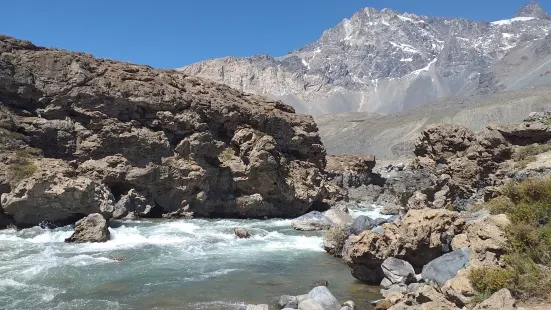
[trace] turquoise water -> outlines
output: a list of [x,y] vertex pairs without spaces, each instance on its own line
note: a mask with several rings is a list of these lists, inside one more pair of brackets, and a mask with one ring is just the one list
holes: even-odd
[[[340,301],[354,300],[360,309],[369,309],[368,300],[378,298],[378,289],[356,282],[342,261],[325,254],[322,248],[321,233],[303,233],[292,230],[289,220],[210,220],[195,219],[171,221],[130,221],[112,224],[112,240],[106,243],[92,244],[67,244],[62,241],[73,233],[70,227],[48,230],[36,227],[19,231],[11,230],[0,231],[0,309],[243,309],[247,303],[274,303],[281,294],[297,295],[307,293],[313,281],[328,280],[330,289]],[[237,226],[246,227],[254,236],[249,239],[235,239],[232,229]]]

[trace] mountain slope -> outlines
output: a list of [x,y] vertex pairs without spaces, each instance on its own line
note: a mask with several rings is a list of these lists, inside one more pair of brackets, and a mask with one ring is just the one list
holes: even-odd
[[529,113],[537,111],[547,111],[551,109],[551,85],[546,85],[535,88],[493,94],[443,99],[437,102],[417,107],[404,112],[388,115],[384,115],[369,113],[349,113],[334,115],[319,116],[315,118],[322,140],[329,154],[364,153],[370,153],[375,155],[379,158],[397,158],[411,155],[413,140],[422,129],[429,124],[442,123],[459,124],[476,131],[484,130],[487,124],[491,123],[510,124],[521,122]]
[[[242,91],[279,98],[294,106],[298,112],[316,114],[351,112],[367,112],[394,113],[442,98],[477,94],[516,89],[550,82],[546,75],[538,76],[551,68],[551,62],[523,58],[523,53],[536,54],[536,47],[550,41],[551,19],[536,2],[531,2],[520,10],[512,19],[493,22],[475,21],[403,14],[387,9],[380,11],[370,8],[363,9],[334,27],[324,32],[320,39],[283,57],[255,56],[248,58],[238,58],[230,57],[205,61],[179,69],[186,73],[203,77],[229,85]],[[517,80],[515,76],[508,73],[516,70],[517,65],[526,70],[526,76]],[[499,64],[509,54],[519,54],[520,63],[512,61]]]

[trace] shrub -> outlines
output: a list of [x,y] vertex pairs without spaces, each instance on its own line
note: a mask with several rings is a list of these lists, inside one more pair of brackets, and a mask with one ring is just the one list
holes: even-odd
[[38,168],[26,152],[19,151],[15,155],[15,159],[13,163],[8,166],[8,175],[10,182],[14,185],[18,184],[20,181],[30,176],[39,169]]
[[324,240],[326,240],[330,242],[335,247],[329,253],[335,256],[340,256],[346,240],[348,236],[345,232],[345,231],[344,227],[336,225],[325,231]]
[[469,275],[469,279],[474,289],[478,292],[484,295],[490,295],[500,290],[509,286],[514,277],[513,272],[511,269],[502,268],[498,267],[484,267],[471,270]]
[[537,180],[528,180],[518,183],[510,183],[502,188],[502,196],[488,202],[483,205],[494,214],[505,213],[512,222],[505,230],[510,243],[504,258],[507,268],[485,268],[475,269],[471,272],[470,279],[475,289],[481,294],[493,293],[502,288],[508,288],[516,298],[522,299],[537,298],[545,299],[551,297],[551,236],[551,178]]
[[518,163],[519,168],[524,168],[527,164],[536,160],[536,155],[546,152],[551,150],[551,143],[544,144],[535,144],[522,147],[516,150],[513,157]]

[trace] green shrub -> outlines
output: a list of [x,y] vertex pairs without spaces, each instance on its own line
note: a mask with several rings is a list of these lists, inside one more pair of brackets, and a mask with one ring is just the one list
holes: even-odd
[[11,184],[14,185],[18,184],[20,181],[30,176],[39,169],[38,168],[26,152],[20,151],[16,153],[14,162],[8,166],[8,176]]
[[529,299],[533,298],[544,299],[551,298],[551,178],[536,180],[528,180],[518,183],[510,183],[502,188],[503,195],[484,204],[493,214],[506,213],[512,222],[505,231],[510,242],[504,260],[508,268],[486,268],[476,269],[471,272],[470,278],[474,288],[481,294],[493,293],[502,288],[508,288],[517,299]]
[[484,267],[471,270],[469,275],[469,279],[474,289],[478,292],[482,294],[492,294],[504,288],[508,287],[513,280],[514,276],[513,271],[510,269],[495,267]]
[[524,160],[529,157],[537,155],[551,150],[551,143],[548,143],[544,144],[535,144],[522,147],[516,150],[514,154],[514,158],[517,160]]

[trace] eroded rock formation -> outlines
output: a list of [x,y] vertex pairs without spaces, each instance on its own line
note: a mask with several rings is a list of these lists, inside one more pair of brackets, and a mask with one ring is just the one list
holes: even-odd
[[[36,224],[43,220],[64,221],[76,214],[80,217],[112,206],[132,189],[143,198],[137,211],[151,215],[187,216],[191,212],[200,216],[260,217],[267,216],[296,216],[304,213],[314,204],[323,200],[325,193],[325,151],[320,141],[315,124],[311,117],[295,114],[292,108],[282,103],[244,94],[231,88],[170,70],[155,70],[149,67],[95,58],[89,55],[39,47],[27,42],[3,36],[0,40],[0,125],[5,141],[0,158],[4,167],[11,166],[7,158],[22,150],[37,150],[30,158],[37,166],[37,171],[29,171],[19,183],[2,187],[2,207],[5,213],[25,225]],[[81,199],[79,204],[72,203],[76,195]],[[26,210],[39,207],[41,212]],[[53,169],[44,169],[45,162]],[[39,206],[29,200],[41,201]]]

